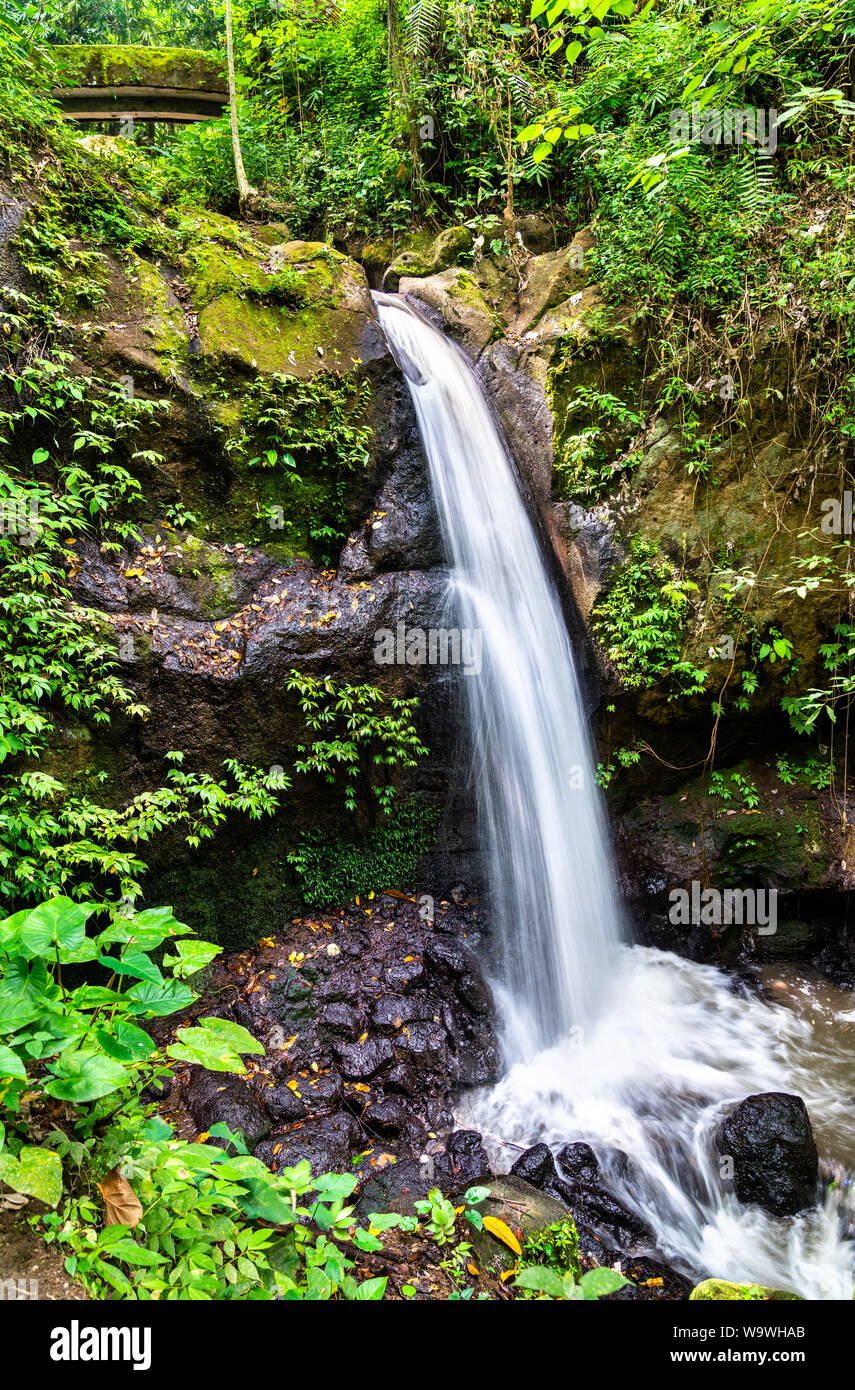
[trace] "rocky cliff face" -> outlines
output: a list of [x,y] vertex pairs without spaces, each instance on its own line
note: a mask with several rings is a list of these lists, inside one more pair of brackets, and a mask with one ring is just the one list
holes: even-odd
[[[82,288],[70,272],[63,306],[75,370],[152,407],[112,457],[141,481],[142,493],[129,514],[139,533],[117,548],[81,539],[69,574],[74,598],[99,612],[123,664],[123,677],[150,712],[144,720],[114,720],[108,731],[61,720],[42,770],[116,807],[163,783],[169,752],[183,750],[187,769],[221,776],[225,758],[290,775],[306,730],[296,697],[285,689],[290,671],[347,685],[376,684],[391,696],[420,698],[416,725],[431,756],[402,778],[401,790],[434,807],[455,806],[448,830],[424,866],[430,892],[445,897],[472,855],[451,668],[375,662],[376,633],[382,629],[442,627],[446,579],[437,524],[410,399],[382,335],[362,266],[325,244],[294,241],[283,224],[245,226],[200,210],[171,216],[171,258],[77,250],[88,275]],[[231,819],[212,844],[192,853],[177,832],[153,839],[146,894],[172,902],[204,933],[229,942],[252,940],[277,927],[299,906],[285,861],[299,831],[315,826],[346,837],[372,824],[372,808],[360,793],[354,816],[320,778],[303,779],[274,820]],[[39,213],[36,198],[15,200],[3,229],[3,267],[8,283],[29,286],[16,238]],[[87,143],[109,172],[115,143],[95,135]],[[28,462],[32,444],[22,433],[10,445]]]

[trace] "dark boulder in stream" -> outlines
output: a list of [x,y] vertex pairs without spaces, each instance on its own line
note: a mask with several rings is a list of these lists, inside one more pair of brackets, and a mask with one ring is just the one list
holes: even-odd
[[807,1110],[801,1097],[777,1092],[752,1095],[743,1100],[720,1125],[715,1136],[716,1147],[723,1160],[730,1159],[736,1195],[741,1202],[758,1205],[774,1216],[792,1216],[816,1204],[818,1193],[818,1155]]

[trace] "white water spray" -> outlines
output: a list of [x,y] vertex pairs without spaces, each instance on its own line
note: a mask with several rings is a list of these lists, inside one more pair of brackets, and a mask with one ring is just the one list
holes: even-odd
[[[810,1298],[846,1298],[852,1293],[852,1246],[840,1238],[839,1187],[818,1210],[784,1222],[740,1205],[722,1180],[711,1136],[728,1108],[751,1092],[782,1089],[803,1096],[827,1159],[852,1163],[855,1153],[853,1106],[840,1106],[840,1050],[846,1039],[818,1048],[809,1022],[790,1009],[734,996],[722,972],[657,951],[622,946],[621,919],[601,801],[594,780],[592,752],[567,630],[510,458],[479,387],[462,354],[398,297],[376,295],[379,317],[414,400],[452,576],[455,624],[483,633],[483,670],[462,684],[468,701],[480,830],[500,959],[499,997],[508,1070],[499,1085],[468,1100],[465,1121],[515,1144],[590,1142],[612,1189],[653,1227],[660,1252],[690,1273],[793,1288]],[[847,1076],[855,1077],[855,1048],[849,1043]]]

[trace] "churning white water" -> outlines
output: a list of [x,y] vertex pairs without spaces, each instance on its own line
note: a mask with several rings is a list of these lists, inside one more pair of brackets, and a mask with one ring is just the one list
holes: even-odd
[[[590,1142],[609,1185],[656,1233],[658,1251],[689,1273],[789,1287],[815,1300],[851,1297],[852,1245],[840,1234],[852,1219],[844,1179],[815,1212],[782,1221],[740,1205],[722,1180],[711,1137],[728,1108],[754,1091],[784,1090],[804,1097],[825,1158],[839,1164],[855,1160],[855,1104],[841,1098],[841,1052],[846,1056],[845,1009],[826,1009],[824,1036],[818,1040],[811,1015],[821,1011],[807,984],[789,990],[797,1009],[736,996],[722,972],[660,951],[625,946],[603,811],[594,778],[592,751],[567,630],[512,464],[486,401],[464,358],[448,341],[396,296],[374,296],[389,344],[406,375],[426,452],[448,560],[455,625],[482,633],[481,671],[461,680],[468,702],[479,819],[499,961],[497,989],[502,1016],[507,1071],[499,1085],[467,1098],[461,1118],[494,1138],[503,1167],[516,1156],[507,1144]],[[849,1044],[845,1075],[855,1078],[855,1044]]]

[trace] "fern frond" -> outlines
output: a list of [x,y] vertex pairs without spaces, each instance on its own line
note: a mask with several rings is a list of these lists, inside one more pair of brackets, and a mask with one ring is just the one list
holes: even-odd
[[409,49],[416,58],[425,58],[428,54],[431,43],[441,26],[441,0],[415,0],[407,12],[406,23]]

